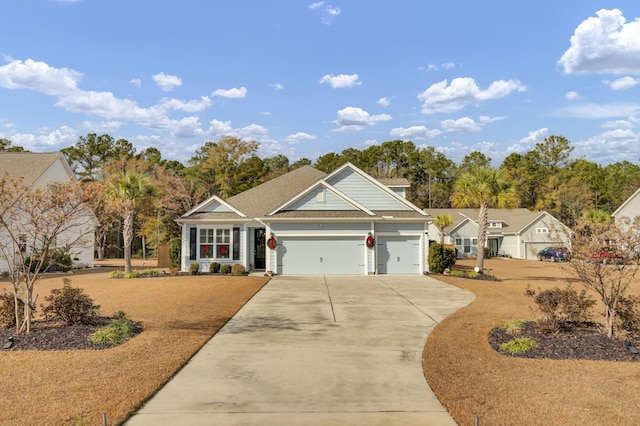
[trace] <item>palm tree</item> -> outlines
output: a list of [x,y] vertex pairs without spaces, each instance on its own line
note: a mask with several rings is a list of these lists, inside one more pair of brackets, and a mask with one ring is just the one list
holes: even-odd
[[477,247],[477,268],[482,272],[484,261],[484,249],[486,240],[488,224],[488,211],[489,207],[500,208],[508,208],[515,207],[518,199],[513,186],[501,169],[485,168],[475,168],[461,174],[455,182],[452,200],[455,207],[470,207],[479,208]]
[[450,214],[442,214],[441,215],[437,215],[434,224],[438,229],[440,234],[440,244],[443,245],[445,237],[445,229],[453,224],[453,220]]
[[107,196],[117,204],[121,210],[123,221],[124,254],[125,264],[125,273],[131,272],[131,244],[134,236],[133,225],[135,214],[142,205],[155,197],[157,190],[146,175],[134,171],[118,172],[111,180],[106,190]]

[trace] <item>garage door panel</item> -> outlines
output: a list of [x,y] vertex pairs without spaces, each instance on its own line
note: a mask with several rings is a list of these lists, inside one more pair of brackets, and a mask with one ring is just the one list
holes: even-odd
[[378,238],[378,247],[377,251],[378,261],[378,273],[383,274],[411,274],[420,273],[420,238],[417,236],[387,236]]
[[364,255],[365,251],[363,238],[348,237],[280,237],[278,249],[278,269],[281,274],[293,275],[336,274],[365,274],[365,269]]

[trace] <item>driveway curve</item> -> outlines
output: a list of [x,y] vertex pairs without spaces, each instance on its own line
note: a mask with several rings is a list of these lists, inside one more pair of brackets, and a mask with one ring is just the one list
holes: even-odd
[[190,424],[195,425],[389,425],[456,425],[453,420],[435,397],[423,376],[422,354],[429,333],[443,318],[471,302],[474,297],[472,293],[425,276],[383,275],[375,276],[276,276],[256,295],[189,361],[187,365],[126,423],[131,426]]

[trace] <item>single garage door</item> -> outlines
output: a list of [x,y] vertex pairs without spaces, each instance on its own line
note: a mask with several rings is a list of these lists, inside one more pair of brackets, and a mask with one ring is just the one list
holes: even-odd
[[278,248],[278,272],[283,275],[342,275],[365,274],[365,243],[362,237],[285,237],[279,237]]
[[378,268],[378,274],[412,274],[421,273],[420,260],[420,236],[382,236],[378,238],[377,246]]

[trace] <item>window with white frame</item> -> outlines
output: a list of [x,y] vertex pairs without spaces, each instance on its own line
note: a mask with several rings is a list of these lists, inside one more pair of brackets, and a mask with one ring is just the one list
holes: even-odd
[[455,245],[459,247],[463,246],[462,245],[462,238],[456,238],[455,241]]
[[231,230],[228,228],[203,228],[199,230],[199,257],[202,259],[229,259],[231,252]]
[[540,234],[544,234],[549,233],[549,229],[545,227],[541,227],[543,228],[536,228],[536,233]]
[[471,239],[467,238],[465,238],[464,241],[463,252],[466,253],[470,253],[471,251]]

